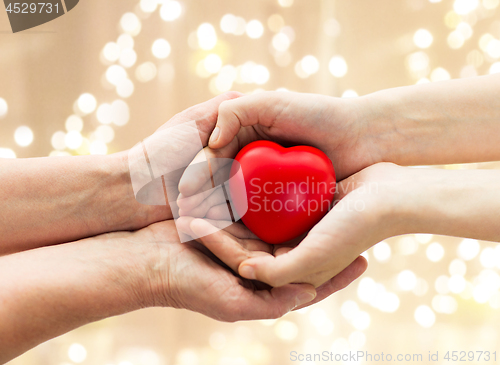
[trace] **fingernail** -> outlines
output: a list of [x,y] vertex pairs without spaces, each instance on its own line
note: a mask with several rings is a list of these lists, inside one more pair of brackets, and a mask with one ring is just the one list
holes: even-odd
[[210,138],[210,143],[212,143],[216,142],[219,137],[220,133],[220,128],[218,127],[216,127],[213,131]]
[[295,302],[295,307],[297,307],[310,302],[316,297],[316,294],[311,292],[303,292],[296,297]]
[[239,270],[240,275],[245,278],[249,279],[254,280],[256,279],[255,270],[252,266],[248,265],[244,265],[246,266],[242,266]]

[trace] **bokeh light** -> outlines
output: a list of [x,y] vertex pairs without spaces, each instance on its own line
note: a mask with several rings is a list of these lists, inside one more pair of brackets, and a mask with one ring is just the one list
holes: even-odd
[[15,131],[14,135],[14,139],[17,144],[22,147],[26,147],[30,145],[33,141],[34,140],[34,136],[33,132],[31,128],[27,126],[19,126]]
[[2,118],[6,116],[8,112],[8,105],[5,99],[4,99],[0,97],[0,118]]

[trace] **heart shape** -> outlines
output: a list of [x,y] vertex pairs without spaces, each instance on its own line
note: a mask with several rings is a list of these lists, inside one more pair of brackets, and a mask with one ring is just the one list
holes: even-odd
[[[333,201],[336,184],[334,168],[329,158],[321,151],[313,147],[305,146],[300,146],[285,148],[276,143],[268,141],[256,141],[244,147],[238,154],[235,159],[238,163],[233,163],[231,174],[234,178],[229,182],[229,188],[233,205],[245,225],[262,240],[268,243],[275,244],[284,243],[309,231],[328,211]],[[236,174],[239,167],[242,173]]]

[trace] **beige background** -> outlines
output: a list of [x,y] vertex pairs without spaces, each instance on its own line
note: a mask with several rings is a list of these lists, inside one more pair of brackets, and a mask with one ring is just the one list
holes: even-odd
[[[135,86],[134,94],[124,99],[130,108],[130,122],[124,126],[112,125],[116,136],[107,145],[109,153],[124,150],[150,134],[176,112],[214,96],[218,92],[209,86],[217,74],[204,79],[196,73],[196,64],[210,53],[218,54],[225,65],[238,66],[250,60],[267,67],[271,76],[265,85],[234,84],[232,90],[251,92],[258,88],[269,90],[284,88],[295,91],[321,93],[339,97],[349,88],[362,95],[382,89],[413,84],[423,78],[438,79],[435,68],[444,68],[452,78],[487,73],[497,58],[491,57],[479,43],[485,33],[500,40],[500,13],[497,0],[481,0],[469,14],[460,16],[454,12],[454,2],[450,0],[432,3],[427,0],[280,0],[285,7],[276,0],[235,0],[213,1],[179,0],[183,11],[178,19],[168,22],[161,20],[158,10],[148,15],[141,11],[137,0],[82,0],[74,10],[59,19],[29,31],[12,35],[5,12],[0,11],[0,97],[8,102],[9,112],[0,122],[0,148],[9,148],[20,158],[56,154],[50,140],[56,131],[65,131],[65,119],[73,114],[75,102],[83,92],[94,94],[98,105],[120,99],[114,89],[103,84],[103,76],[111,63],[103,62],[102,51],[106,43],[115,42],[123,31],[119,24],[123,13],[136,12],[142,24],[140,33],[134,37],[138,61],[126,71]],[[169,309],[149,309],[91,324],[43,344],[15,360],[11,364],[73,364],[68,350],[74,342],[85,347],[87,354],[83,364],[149,365],[242,364],[290,364],[289,351],[306,352],[360,350],[376,353],[422,353],[425,361],[429,352],[439,351],[441,358],[447,350],[500,350],[498,329],[500,301],[498,267],[488,261],[488,257],[500,258],[493,243],[479,242],[480,251],[474,256],[473,243],[465,244],[465,255],[456,251],[462,239],[413,235],[387,240],[392,253],[384,259],[384,243],[378,252],[368,251],[369,268],[362,278],[372,278],[377,283],[371,300],[397,297],[399,304],[395,312],[387,313],[364,301],[371,281],[357,281],[348,288],[308,310],[290,314],[279,320],[230,324],[220,323],[191,312]],[[276,64],[271,43],[275,33],[268,27],[268,18],[277,13],[296,34],[288,50],[292,62],[284,67]],[[258,39],[222,33],[219,22],[227,12],[248,20],[257,19],[264,25],[264,34]],[[217,44],[213,50],[192,49],[188,40],[201,24],[207,22],[213,25],[217,34]],[[468,284],[461,293],[448,293],[445,276],[450,278],[449,264],[457,258],[466,264],[467,270],[463,277]],[[457,49],[449,47],[448,38],[460,21],[470,24],[473,34]],[[318,72],[304,79],[296,75],[295,64],[307,55],[314,55],[320,63]],[[136,79],[135,68],[148,60],[156,65],[159,74],[152,80],[144,83]],[[164,60],[155,59],[150,46],[156,38],[164,38],[171,44],[171,54]],[[82,135],[91,142],[97,137],[93,133],[100,124],[94,112],[83,117]],[[17,146],[14,137],[15,129],[22,125],[30,127],[34,135],[33,143],[26,147]],[[345,59],[349,70],[344,77],[336,78],[328,70],[330,58],[338,55]],[[398,284],[398,273],[409,269],[418,277],[416,290],[404,291]],[[427,306],[436,316],[430,328],[424,328],[414,316],[418,306]],[[433,34],[433,45],[422,50],[415,45],[413,36],[421,27]],[[428,57],[429,65],[419,72],[411,68],[410,55],[423,51]],[[444,250],[444,255],[437,263],[429,260],[426,248],[437,242]],[[336,18],[341,32],[335,36],[325,34],[325,22],[332,23]],[[78,150],[62,149],[57,154],[88,154],[88,144]],[[346,310],[351,302],[355,301],[360,308],[350,320]],[[491,292],[477,294],[480,282],[490,284]],[[498,167],[494,164],[466,166],[471,168]],[[444,166],[448,168],[461,168],[465,166]]]

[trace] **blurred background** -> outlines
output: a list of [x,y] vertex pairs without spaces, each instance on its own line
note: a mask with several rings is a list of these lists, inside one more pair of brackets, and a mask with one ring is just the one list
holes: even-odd
[[[128,148],[154,131],[177,112],[229,89],[249,93],[265,90],[284,90],[320,93],[338,97],[355,97],[386,88],[500,72],[500,0],[258,0],[248,1],[144,0],[84,1],[62,18],[30,30],[12,35],[5,11],[0,13],[0,157],[9,158],[114,153]],[[315,306],[286,315],[283,319],[226,324],[183,310],[152,308],[90,324],[43,344],[10,363],[15,365],[70,364],[141,365],[244,365],[291,364],[290,351],[302,353],[360,350],[375,354],[422,354],[426,364],[428,352],[439,351],[441,360],[447,350],[499,352],[489,363],[500,363],[500,293],[500,246],[487,242],[429,235],[410,235],[383,241],[364,254],[370,262],[367,272],[351,286]],[[498,163],[440,166],[448,169],[473,168],[500,168]]]

